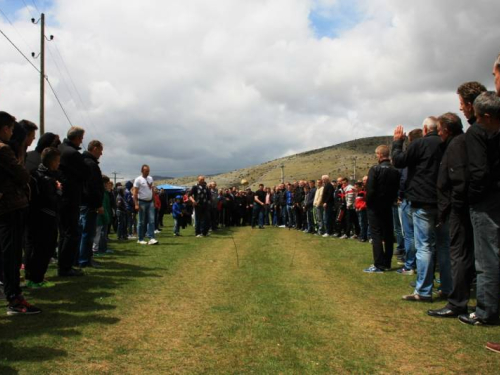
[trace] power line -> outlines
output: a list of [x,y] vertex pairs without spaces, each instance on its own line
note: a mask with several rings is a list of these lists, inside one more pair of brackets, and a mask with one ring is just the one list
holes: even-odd
[[39,12],[37,13],[41,13],[41,12],[38,7],[35,0],[32,0],[32,2],[35,7],[35,9]]
[[30,14],[32,18],[35,18],[33,14],[27,4],[25,0],[22,0],[22,1],[24,4],[26,8]]
[[29,49],[33,50],[26,40],[13,23],[2,9],[0,9],[0,12],[7,21],[20,37],[28,48]]
[[31,62],[28,58],[9,38],[0,28],[0,32],[12,45],[26,60],[37,72],[41,74],[40,70]]
[[48,82],[49,86],[61,108],[70,125],[73,126],[73,125],[66,112],[53,87],[47,76],[45,76],[45,80]]

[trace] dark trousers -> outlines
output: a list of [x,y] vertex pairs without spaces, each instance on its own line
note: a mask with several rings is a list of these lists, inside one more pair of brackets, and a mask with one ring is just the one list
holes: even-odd
[[301,230],[303,229],[304,222],[303,217],[303,211],[302,207],[298,204],[296,204],[294,208],[296,224],[296,229]]
[[25,271],[26,279],[36,283],[41,283],[44,279],[50,260],[54,253],[57,242],[57,221],[56,217],[45,214],[43,212],[35,213],[30,212],[27,227],[27,235],[25,247]]
[[80,211],[78,202],[73,202],[63,201],[60,211],[60,222],[59,229],[60,231],[58,261],[58,267],[59,271],[69,271],[75,264],[79,250],[81,235],[79,229],[79,217]]
[[22,256],[23,238],[25,231],[25,225],[27,209],[22,209],[4,214],[0,216],[0,250],[2,258],[3,270],[4,293],[6,296],[7,300],[11,301],[22,294],[20,286],[20,269],[22,261]]
[[374,260],[374,265],[378,268],[385,268],[390,269],[393,252],[394,241],[393,224],[392,205],[375,209],[368,208],[367,212],[369,225],[370,225]]
[[206,235],[208,234],[209,226],[209,208],[207,207],[195,206],[195,234],[198,235],[203,234],[201,235]]
[[335,221],[334,214],[334,207],[331,205],[326,204],[328,205],[324,208],[324,220],[325,230],[326,234],[331,235],[333,234],[334,224],[334,219]]
[[467,313],[467,304],[470,297],[470,290],[471,284],[474,278],[475,270],[474,263],[475,259],[474,254],[474,245],[473,230],[468,210],[464,212],[458,212],[451,210],[449,221],[450,241],[450,256],[452,271],[452,291],[448,298],[448,308],[458,312]]
[[218,211],[216,207],[211,207],[210,210],[210,220],[211,228],[213,231],[217,230],[218,226]]
[[359,235],[360,229],[356,211],[352,208],[353,209],[346,209],[346,230],[345,234],[348,236],[353,235]]
[[251,225],[253,229],[257,223],[260,229],[261,228],[262,228],[264,224],[264,207],[259,204],[255,203],[253,207],[253,213]]

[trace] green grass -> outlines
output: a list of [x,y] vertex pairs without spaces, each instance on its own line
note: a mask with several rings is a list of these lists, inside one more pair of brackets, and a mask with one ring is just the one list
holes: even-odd
[[500,363],[500,356],[484,349],[485,341],[500,341],[500,328],[469,327],[455,320],[439,320],[427,317],[426,309],[445,305],[441,300],[429,305],[401,301],[400,296],[412,291],[408,284],[413,278],[391,272],[381,275],[364,274],[360,271],[371,263],[371,249],[369,245],[346,240],[326,239],[284,229],[268,228],[262,231],[240,228],[220,231],[208,238],[194,238],[192,227],[182,231],[183,237],[176,238],[171,235],[171,220],[160,236],[160,246],[139,246],[134,242],[109,244],[116,253],[102,258],[103,269],[90,269],[86,277],[75,279],[58,279],[52,266],[48,275],[57,285],[53,288],[27,292],[28,299],[45,310],[39,316],[16,317],[0,316],[0,374],[137,374],[141,373],[226,374],[433,373],[497,373]]

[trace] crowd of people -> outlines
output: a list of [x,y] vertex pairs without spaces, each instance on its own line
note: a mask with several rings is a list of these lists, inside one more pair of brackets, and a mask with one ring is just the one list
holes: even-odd
[[[403,301],[432,302],[435,296],[448,301],[443,308],[428,310],[427,315],[438,318],[458,317],[460,322],[472,325],[500,325],[500,54],[493,66],[496,92],[489,92],[480,82],[466,82],[457,87],[458,105],[470,125],[466,133],[459,116],[451,112],[425,118],[422,127],[410,131],[407,136],[402,126],[395,128],[392,146],[380,145],[375,151],[378,162],[362,180],[352,182],[345,176],[332,181],[327,174],[316,180],[305,180],[268,187],[261,184],[257,190],[232,188],[218,189],[216,182],[206,183],[204,176],[199,176],[198,183],[184,194],[176,196],[170,206],[166,192],[156,189],[148,165],[143,165],[139,177],[116,187],[98,166],[105,146],[98,140],[92,140],[84,152],[79,152],[86,131],[80,127],[71,127],[63,141],[55,133],[42,134],[34,151],[26,152],[35,138],[37,126],[26,119],[19,122],[9,113],[0,112],[0,277],[9,315],[40,313],[40,309],[28,303],[22,295],[19,270],[24,267],[27,288],[52,287],[44,277],[52,257],[57,257],[58,277],[81,277],[85,267],[100,267],[93,257],[108,253],[107,240],[110,228],[114,226],[119,240],[137,239],[139,245],[157,245],[155,235],[161,231],[164,214],[170,210],[174,219],[174,236],[180,236],[180,230],[190,223],[193,216],[196,237],[205,237],[222,227],[248,225],[259,230],[271,226],[293,229],[324,237],[335,237],[371,243],[374,263],[362,271],[373,274],[382,274],[392,269],[395,243],[399,275],[416,275],[415,292],[402,296]],[[468,303],[473,285],[476,289],[477,307],[470,313]],[[490,349],[500,351],[500,344],[488,343]]]

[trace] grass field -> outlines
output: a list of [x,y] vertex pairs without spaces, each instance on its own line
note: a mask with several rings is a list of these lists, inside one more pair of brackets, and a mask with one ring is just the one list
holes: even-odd
[[182,232],[183,237],[173,238],[170,219],[160,237],[160,246],[140,246],[133,242],[109,244],[116,253],[100,259],[104,268],[89,270],[84,279],[58,279],[52,267],[48,275],[57,285],[53,288],[26,292],[29,299],[45,311],[40,315],[10,317],[0,314],[0,374],[176,374],[325,374],[348,373],[457,373],[494,374],[500,371],[500,355],[484,350],[486,340],[500,341],[500,328],[471,327],[459,323],[457,319],[439,320],[425,316],[428,307],[441,307],[444,303],[422,304],[401,301],[400,296],[412,291],[408,284],[414,278],[391,272],[380,275],[365,274],[360,271],[371,263],[371,245],[345,240],[318,237],[284,229],[251,230],[247,227],[220,231],[208,238],[194,238],[192,227]]

